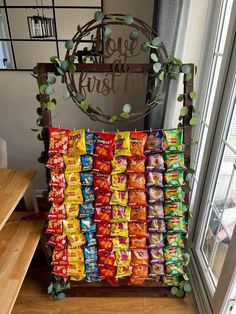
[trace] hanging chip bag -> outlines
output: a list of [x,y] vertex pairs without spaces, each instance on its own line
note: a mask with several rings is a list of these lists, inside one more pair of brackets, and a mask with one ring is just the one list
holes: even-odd
[[163,143],[163,147],[166,152],[180,152],[184,150],[183,139],[183,129],[172,129],[170,130],[164,130],[163,133],[164,138]]
[[167,171],[179,169],[186,169],[184,158],[184,154],[183,152],[181,153],[174,153],[164,154],[165,163],[167,168]]
[[119,173],[117,174],[113,174],[112,177],[112,189],[117,190],[126,190],[127,182],[127,176],[123,173]]
[[122,131],[124,132],[117,132],[115,135],[115,157],[118,156],[131,156],[130,147],[130,132],[126,131]]
[[183,217],[171,217],[166,219],[166,224],[168,231],[176,232],[180,232],[184,233],[188,232],[186,230],[186,225],[185,218]]
[[111,206],[95,206],[95,210],[94,219],[95,222],[108,222],[109,224],[111,217]]
[[112,174],[116,174],[121,173],[126,171],[127,167],[127,159],[125,157],[119,156],[118,157],[114,157],[111,162],[112,168]]
[[96,232],[96,224],[94,224],[93,219],[86,217],[88,218],[81,218],[80,223],[81,221],[81,231],[84,233],[90,232],[92,233]]
[[55,128],[50,127],[49,130],[49,147],[48,152],[49,156],[55,154],[67,154],[68,150],[68,133],[69,131],[67,129]]
[[182,188],[183,187],[165,187],[164,189],[165,201],[168,202],[183,202],[184,200],[184,192]]
[[85,237],[83,233],[79,233],[75,234],[70,234],[66,237],[68,237],[68,241],[69,245],[73,248],[79,247],[85,244],[86,242]]
[[145,146],[145,154],[151,154],[164,151],[163,150],[162,148],[163,136],[163,135],[161,130],[155,130],[157,131],[153,131],[148,135]]
[[144,149],[147,138],[147,134],[146,133],[136,132],[130,132],[130,149],[132,157],[140,158],[144,158]]
[[65,163],[66,169],[65,167],[65,172],[69,173],[72,172],[81,172],[82,170],[82,166],[81,159],[79,155],[70,155],[68,156],[64,155],[63,158]]
[[113,149],[114,145],[115,135],[110,133],[96,132],[95,150],[94,153],[95,156],[99,156],[99,158],[103,158],[105,159],[112,160],[113,156]]
[[164,160],[163,155],[161,154],[152,154],[154,155],[149,155],[147,161],[147,170],[155,170],[161,172],[161,171],[165,171]]
[[80,175],[81,182],[82,186],[88,186],[93,185],[93,173],[89,172],[81,172]]
[[115,237],[113,238],[112,239],[113,247],[113,251],[122,250],[128,250],[129,248],[129,238],[127,237]]
[[68,155],[81,155],[86,154],[85,137],[85,131],[82,129],[77,129],[75,130],[70,130],[69,133]]
[[167,172],[164,174],[165,184],[168,186],[181,186],[185,184],[184,177],[184,171],[182,170],[174,170],[176,171],[171,171]]
[[182,247],[183,248],[184,246],[183,237],[182,233],[167,233],[166,236],[166,242],[168,246]]
[[93,156],[92,156],[88,154],[84,155],[82,155],[81,158],[82,167],[82,171],[89,171],[93,169]]
[[86,152],[88,154],[92,154],[94,153],[95,137],[93,132],[85,131],[85,136]]

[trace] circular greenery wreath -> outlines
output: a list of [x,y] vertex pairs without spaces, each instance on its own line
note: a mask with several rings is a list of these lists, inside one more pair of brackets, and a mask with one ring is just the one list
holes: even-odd
[[[168,81],[172,79],[176,80],[181,72],[184,74],[184,80],[188,82],[192,77],[191,69],[189,65],[183,65],[181,60],[167,54],[165,47],[160,37],[158,37],[154,30],[141,20],[131,15],[118,14],[110,15],[105,15],[98,10],[94,15],[94,19],[85,24],[82,28],[78,24],[77,31],[73,38],[65,43],[66,52],[64,60],[59,60],[58,56],[51,56],[50,61],[55,64],[56,74],[61,76],[61,82],[66,84],[67,90],[63,96],[64,100],[72,99],[77,106],[94,121],[100,121],[104,123],[119,123],[123,121],[134,121],[142,118],[158,105],[164,102],[166,94],[165,92]],[[124,104],[123,111],[119,114],[110,115],[104,112],[102,108],[88,103],[82,93],[76,87],[74,75],[76,71],[76,66],[75,62],[77,57],[77,49],[82,39],[95,30],[101,30],[104,39],[108,38],[112,32],[111,25],[124,25],[133,29],[129,35],[130,40],[137,41],[142,33],[147,40],[142,43],[141,48],[144,52],[150,53],[153,72],[149,73],[149,82],[152,87],[147,90],[146,98],[147,100],[143,110],[138,112],[132,112],[132,108],[131,104]],[[53,95],[54,90],[52,85],[56,82],[56,77],[49,73],[47,75],[47,84],[40,85],[40,94]],[[42,110],[52,110],[56,105],[55,98],[48,102],[43,102],[41,97],[40,101]],[[178,96],[178,101],[182,101],[185,97],[189,97],[195,100],[196,94],[195,90],[189,95],[182,94]],[[38,79],[37,66],[32,70]],[[188,113],[186,107],[182,112],[182,117]],[[86,47],[84,50],[88,50]]]

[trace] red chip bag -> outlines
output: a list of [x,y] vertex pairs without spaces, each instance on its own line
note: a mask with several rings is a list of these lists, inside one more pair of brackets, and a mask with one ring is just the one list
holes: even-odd
[[148,251],[146,250],[132,250],[131,253],[131,264],[135,266],[136,265],[148,266],[149,264],[149,260]]
[[135,207],[133,206],[132,205],[131,210],[130,220],[139,221],[146,221],[147,215],[147,211],[145,206],[139,206]]
[[130,132],[130,144],[131,142],[130,148],[132,157],[144,158],[144,149],[147,138],[147,134],[139,132]]
[[47,228],[45,231],[46,234],[50,234],[57,235],[62,234],[63,228],[62,220],[49,220]]
[[110,174],[111,172],[111,162],[108,160],[102,160],[98,158],[94,158],[94,164],[93,171],[95,172],[99,172],[105,174]]
[[46,166],[48,169],[61,170],[64,168],[64,162],[63,158],[60,154],[56,154],[54,155],[49,157],[48,161],[47,162]]
[[128,177],[128,189],[131,190],[145,190],[145,184],[146,180],[145,179],[145,175],[143,174],[130,174]]
[[52,273],[55,275],[59,276],[63,278],[64,278],[65,281],[68,275],[67,274],[67,266],[54,266],[53,269]]
[[110,191],[111,183],[111,175],[98,173],[95,173],[94,176],[94,190],[109,191]]
[[49,148],[48,153],[49,155],[58,154],[67,154],[68,148],[68,136],[69,130],[65,129],[55,128],[49,128]]
[[95,204],[98,205],[109,205],[112,193],[110,192],[105,192],[95,191]]
[[48,214],[47,217],[48,220],[58,220],[65,219],[67,218],[65,206],[62,203],[62,205],[55,207],[52,206],[50,209]]
[[111,238],[98,237],[97,239],[98,247],[99,251],[111,251],[112,249],[112,247],[113,243]]
[[113,150],[114,144],[115,134],[114,134],[99,132],[94,133],[96,134],[97,138],[96,138],[94,155],[98,156],[105,159],[112,160],[113,156]]
[[110,236],[111,226],[111,224],[107,223],[97,223],[96,226],[96,232],[98,236]]
[[67,265],[68,263],[68,256],[67,249],[55,248],[53,251],[52,260],[51,265]]
[[59,171],[57,170],[51,170],[51,174],[50,172],[51,177],[49,185],[52,187],[53,186],[59,187],[63,187],[63,189],[66,185],[66,182],[64,173],[60,170]]
[[146,204],[147,206],[146,195],[145,191],[129,191],[129,205],[132,206],[146,206]]
[[107,266],[103,265],[105,266],[99,266],[99,272],[100,278],[105,279],[111,279],[115,277],[116,273],[116,267],[112,266]]
[[65,248],[67,243],[66,236],[60,235],[52,235],[50,239],[49,239],[47,243],[48,245],[62,249],[64,249]]
[[94,220],[96,222],[110,222],[111,216],[111,206],[97,206],[95,207]]
[[114,266],[115,262],[115,253],[113,252],[109,252],[103,251],[105,252],[99,252],[98,256],[99,260],[98,259],[98,264],[101,264],[110,266]]
[[48,196],[48,201],[58,204],[62,203],[64,199],[64,189],[60,187],[52,187],[52,188],[49,193]]

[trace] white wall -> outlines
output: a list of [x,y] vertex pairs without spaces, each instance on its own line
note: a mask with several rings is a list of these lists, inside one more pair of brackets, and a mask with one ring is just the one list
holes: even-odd
[[[38,104],[34,97],[38,93],[36,81],[28,72],[6,72],[0,71],[0,91],[1,95],[0,116],[0,137],[6,138],[8,145],[8,155],[9,167],[16,168],[36,168],[38,172],[34,180],[34,186],[36,190],[46,189],[44,167],[37,162],[37,157],[43,149],[43,144],[36,139],[35,134],[29,129],[35,127],[36,111]],[[63,127],[70,127],[89,128],[94,130],[104,128],[111,131],[112,127],[107,127],[102,124],[96,123],[92,121],[85,115],[71,102],[63,102],[61,96],[65,90],[65,86],[58,85],[55,95],[58,101],[58,108],[53,112],[54,118],[54,125],[60,125]],[[145,5],[143,0],[104,0],[104,13],[130,13],[151,24],[153,11],[153,0],[146,0]],[[140,98],[144,97],[142,94],[136,93],[132,95],[128,95],[130,102],[136,103]],[[142,128],[142,120],[141,122],[125,126],[122,128]],[[126,100],[122,94],[118,102],[122,104]],[[42,61],[39,54],[37,58],[39,63]],[[30,51],[23,52],[30,57]],[[112,99],[107,98],[106,102],[111,103]],[[118,103],[113,103],[114,107]]]

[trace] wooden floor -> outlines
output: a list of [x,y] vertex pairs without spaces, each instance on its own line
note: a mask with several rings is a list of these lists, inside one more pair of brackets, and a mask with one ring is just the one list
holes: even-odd
[[150,296],[140,297],[131,296],[127,297],[107,297],[103,296],[97,297],[68,297],[63,301],[54,301],[45,293],[50,280],[49,274],[47,266],[38,265],[38,255],[33,260],[13,309],[12,313],[16,314],[20,313],[37,314],[35,313],[44,314],[78,314],[130,314],[132,313],[139,314],[197,314],[198,313],[193,295],[189,296],[182,299],[165,297],[158,297],[158,291],[157,293],[157,297]]

